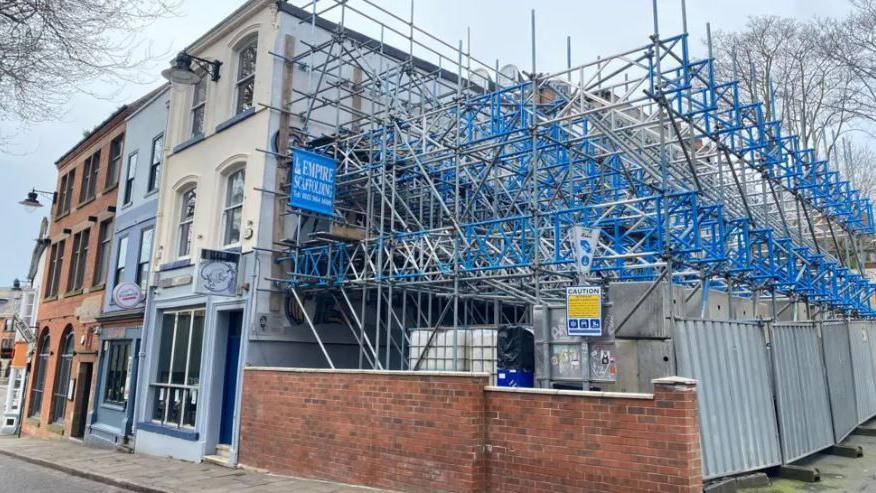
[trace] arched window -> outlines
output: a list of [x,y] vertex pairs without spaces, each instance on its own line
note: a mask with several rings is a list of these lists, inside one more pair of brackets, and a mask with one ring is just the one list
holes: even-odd
[[68,325],[62,336],[59,351],[55,382],[53,388],[53,393],[51,421],[55,423],[63,423],[65,415],[67,398],[70,382],[74,343],[74,336],[72,327]]
[[228,175],[226,181],[225,201],[223,213],[223,244],[226,246],[232,246],[240,243],[240,233],[242,210],[244,195],[245,170],[241,169]]
[[51,354],[49,331],[48,327],[44,327],[38,343],[38,355],[35,361],[35,372],[31,389],[31,394],[29,416],[39,417],[40,413],[45,381],[45,375],[50,354]]
[[247,39],[241,44],[237,50],[236,104],[235,114],[238,114],[253,107],[253,98],[255,75],[257,51],[257,37],[254,36]]
[[192,229],[196,200],[196,187],[193,186],[180,192],[180,203],[178,233],[178,246],[177,253],[180,258],[190,256],[192,237]]

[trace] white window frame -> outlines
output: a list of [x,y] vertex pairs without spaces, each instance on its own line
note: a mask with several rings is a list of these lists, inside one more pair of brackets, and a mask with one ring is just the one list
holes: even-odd
[[[193,420],[193,425],[185,424],[186,418],[186,411],[185,406],[190,395],[194,392],[195,407],[200,399],[200,378],[203,368],[204,354],[203,345],[205,341],[204,332],[206,328],[206,312],[204,308],[197,308],[162,312],[158,326],[164,331],[163,318],[170,315],[174,316],[174,322],[170,355],[168,359],[169,368],[167,382],[158,382],[158,374],[162,369],[156,364],[151,384],[152,404],[148,410],[150,421],[161,426],[175,426],[179,428],[194,429],[197,425],[197,410]],[[182,384],[171,383],[173,379],[173,363],[176,350],[177,334],[181,314],[189,314],[189,334],[186,351],[185,373]],[[201,344],[200,361],[198,370],[199,376],[198,382],[194,384],[188,384],[191,369],[192,337],[195,327],[195,320],[197,314],[202,318],[201,331]],[[165,404],[162,419],[155,419],[154,414],[157,401],[170,399],[172,393],[175,395],[180,394],[181,406],[178,423],[168,422],[170,406]],[[161,350],[161,340],[164,334],[158,334],[158,350]]]
[[[255,106],[255,76],[257,71],[258,53],[258,36],[254,34],[244,39],[235,50],[235,56],[236,66],[235,70],[234,101],[234,114],[237,115]],[[242,53],[251,46],[254,47],[256,55],[253,68],[252,73],[241,77],[240,71],[241,69],[241,61]],[[252,82],[253,90],[253,99],[250,103],[249,107],[245,108],[241,107],[240,91],[241,87]]]
[[[192,87],[192,100],[189,119],[190,126],[189,137],[193,139],[203,137],[205,133],[207,90],[207,82],[208,78],[201,73],[201,80]],[[200,133],[195,133],[195,127],[196,115],[198,110],[200,110],[200,123],[201,129]],[[203,98],[198,100],[199,87],[203,87]]]
[[[224,182],[225,185],[224,202],[222,214],[222,229],[221,227],[223,247],[227,248],[241,245],[242,224],[243,220],[242,213],[244,201],[243,195],[239,203],[229,204],[231,193],[231,181],[233,177],[240,173],[243,177],[245,188],[246,176],[246,170],[245,166],[241,166],[226,174]],[[230,225],[229,220],[229,215],[235,210],[240,210],[240,220],[241,224],[238,225],[238,237],[235,241],[227,242],[229,232],[228,229]]]
[[[177,259],[188,259],[191,255],[192,245],[193,241],[188,238],[193,236],[192,230],[194,223],[194,218],[197,207],[197,185],[190,185],[178,191],[179,205],[177,213],[177,240],[175,252]],[[195,206],[190,217],[184,217],[183,214],[186,207],[186,202],[185,197],[190,192],[194,192]],[[182,252],[183,242],[187,242],[187,247],[185,253]]]

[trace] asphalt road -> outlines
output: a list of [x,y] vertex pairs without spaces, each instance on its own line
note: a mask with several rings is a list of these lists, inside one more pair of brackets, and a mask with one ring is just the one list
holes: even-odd
[[121,493],[127,491],[104,484],[73,476],[51,469],[46,468],[13,458],[0,455],[0,491],[7,492],[52,493]]

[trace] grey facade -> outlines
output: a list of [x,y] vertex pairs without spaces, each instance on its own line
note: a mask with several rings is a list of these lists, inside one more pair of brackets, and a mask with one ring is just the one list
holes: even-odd
[[[115,220],[108,246],[109,254],[101,252],[106,284],[100,335],[98,378],[94,404],[89,420],[87,441],[99,445],[131,446],[130,440],[133,435],[133,415],[143,318],[152,276],[149,268],[154,234],[160,173],[163,162],[164,141],[169,95],[169,85],[157,90],[150,100],[127,119],[123,159],[119,174],[119,189]],[[114,299],[113,292],[120,283],[132,283],[140,286],[139,302],[132,306],[119,306]],[[106,226],[101,224],[100,235]]]

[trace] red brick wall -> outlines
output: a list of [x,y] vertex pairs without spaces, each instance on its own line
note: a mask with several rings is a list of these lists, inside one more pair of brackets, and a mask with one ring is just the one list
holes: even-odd
[[582,392],[536,391],[529,389],[523,392],[488,390],[486,401],[486,426],[490,460],[486,478],[491,490],[503,492],[563,491],[646,491],[651,492],[702,491],[699,438],[695,389],[694,385],[656,384],[653,398],[620,398],[618,394],[605,394],[611,397],[585,397]]
[[270,470],[275,473],[323,479],[407,491],[481,491],[483,476],[483,426],[484,386],[489,382],[486,376],[438,376],[369,372],[274,371],[246,370],[243,391],[239,460],[242,464]]
[[511,391],[485,387],[487,376],[400,372],[375,372],[248,369],[245,374],[239,457],[240,463],[274,472],[412,492],[429,491],[477,492],[482,491],[701,491],[702,487],[695,387],[692,382],[680,380],[656,381],[654,396],[583,392],[525,390]]

